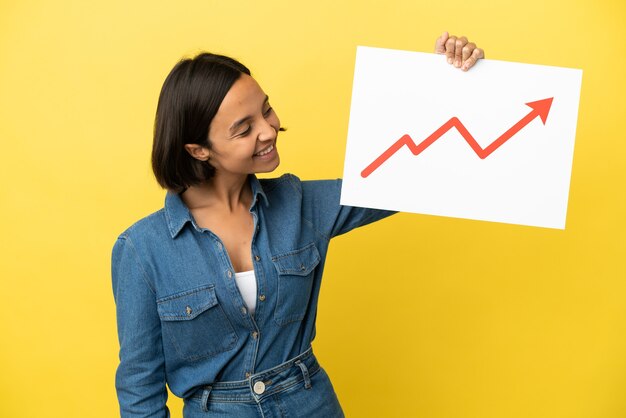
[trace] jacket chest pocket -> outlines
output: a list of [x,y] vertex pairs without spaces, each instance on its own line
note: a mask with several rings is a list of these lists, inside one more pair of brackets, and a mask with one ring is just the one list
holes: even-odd
[[303,248],[285,253],[273,256],[272,260],[278,272],[278,283],[277,302],[274,314],[274,320],[280,325],[302,320],[307,310],[310,299],[313,283],[314,271],[320,260],[319,253],[313,242]]
[[204,287],[180,293],[157,300],[157,310],[161,320],[164,348],[173,347],[180,358],[189,361],[195,361],[203,358],[210,357],[233,348],[238,338],[231,324],[216,297],[214,285]]

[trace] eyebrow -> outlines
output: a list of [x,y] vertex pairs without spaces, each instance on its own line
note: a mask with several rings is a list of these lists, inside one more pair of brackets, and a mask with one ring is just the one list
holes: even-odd
[[[254,116],[249,115],[233,123],[229,129],[229,131],[231,134],[235,132],[238,127],[239,127],[253,117]],[[264,105],[269,101],[269,97],[270,96],[266,95],[262,105]]]

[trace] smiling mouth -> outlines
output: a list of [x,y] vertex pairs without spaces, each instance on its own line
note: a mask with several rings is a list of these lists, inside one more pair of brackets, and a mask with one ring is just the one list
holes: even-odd
[[271,145],[265,149],[257,153],[253,154],[255,156],[263,156],[271,152],[274,148],[274,144]]

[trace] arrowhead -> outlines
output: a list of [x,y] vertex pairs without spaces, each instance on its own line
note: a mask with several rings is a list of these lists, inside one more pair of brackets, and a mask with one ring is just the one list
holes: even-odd
[[547,118],[549,112],[553,101],[553,97],[549,98],[532,102],[527,103],[525,104],[534,110],[530,113],[540,117],[545,126]]

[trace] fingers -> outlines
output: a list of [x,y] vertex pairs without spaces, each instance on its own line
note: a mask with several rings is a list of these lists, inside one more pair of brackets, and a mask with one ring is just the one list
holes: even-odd
[[465,46],[468,42],[467,38],[465,37],[461,37],[456,40],[455,45],[455,51],[454,66],[458,68],[460,68],[462,63],[462,51]]
[[445,44],[448,39],[449,36],[447,31],[437,38],[435,45],[435,53],[440,54],[444,54],[446,51]]
[[445,43],[445,51],[448,63],[451,64],[454,62],[455,48],[457,38],[454,36],[450,36]]
[[466,71],[476,64],[479,59],[484,58],[484,51],[480,48],[477,47],[475,43],[471,42],[464,36],[458,38],[453,35],[449,35],[448,32],[444,32],[444,34],[436,39],[435,52],[439,54],[444,54],[445,52],[447,62],[454,65],[456,68],[460,68],[464,71]]
[[462,52],[462,62],[465,63],[472,53],[476,48],[475,44],[471,42],[469,42],[463,47]]
[[478,59],[480,59],[484,58],[484,51],[480,48],[474,48],[470,56],[463,62],[463,66],[461,67],[463,71],[467,71],[476,63]]

